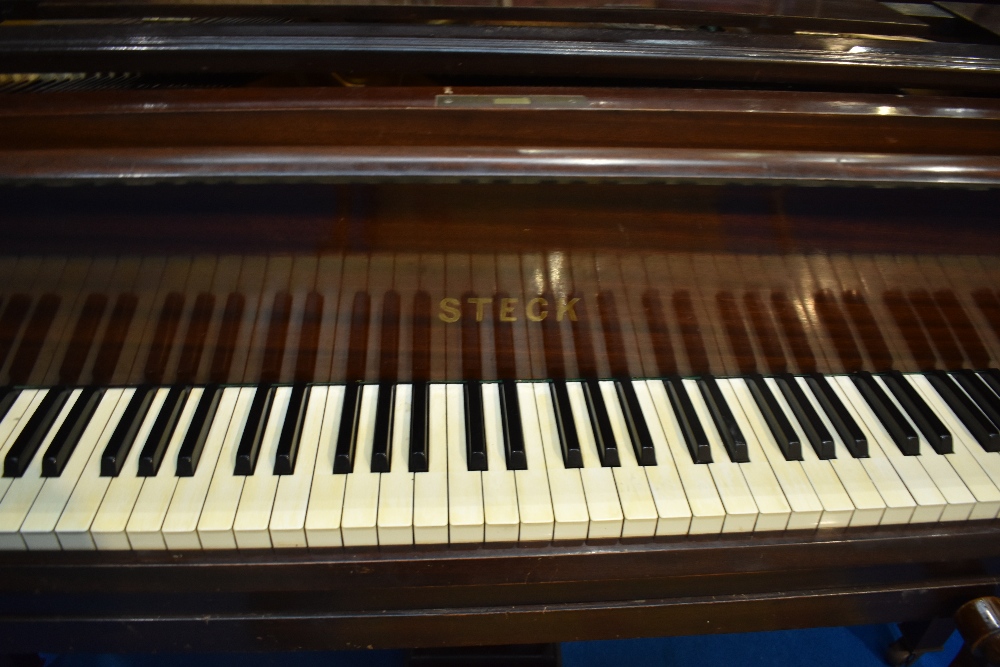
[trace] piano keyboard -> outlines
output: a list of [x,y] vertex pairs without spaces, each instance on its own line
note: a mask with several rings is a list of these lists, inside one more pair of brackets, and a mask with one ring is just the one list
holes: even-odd
[[1000,304],[990,263],[973,257],[608,255],[581,252],[540,255],[382,255],[76,259],[3,258],[0,303],[0,549],[213,549],[617,539],[666,535],[758,532],[990,519],[1000,512],[1000,358]]
[[0,546],[4,549],[215,549],[615,539],[667,535],[755,532],[993,519],[1000,512],[1000,372],[825,375],[733,378],[390,384],[11,389],[3,396]]

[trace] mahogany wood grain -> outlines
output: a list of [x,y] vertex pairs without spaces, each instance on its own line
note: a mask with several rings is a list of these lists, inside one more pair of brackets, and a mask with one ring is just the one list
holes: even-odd
[[512,0],[502,5],[495,0],[429,0],[417,6],[398,0],[375,3],[359,0],[337,4],[303,2],[299,0],[231,0],[221,3],[204,0],[178,2],[172,0],[19,0],[9,12],[13,16],[47,19],[80,17],[195,16],[279,17],[283,19],[333,21],[423,21],[446,17],[452,20],[543,21],[636,23],[660,23],[675,26],[737,27],[768,32],[803,30],[884,34],[923,34],[927,27],[920,20],[897,13],[871,0],[678,0],[645,0],[625,6],[605,0]]
[[336,74],[343,78],[381,76],[392,82],[420,76],[444,84],[459,84],[472,78],[510,77],[570,81],[630,80],[652,82],[709,81],[761,88],[791,84],[813,88],[895,91],[907,88],[991,92],[1000,73],[1000,50],[993,45],[882,40],[810,34],[779,35],[525,26],[330,24],[215,25],[180,21],[120,25],[80,24],[70,25],[0,24],[0,72],[113,72],[229,74],[307,73]]
[[111,646],[134,651],[145,641],[170,650],[210,650],[222,639],[227,649],[389,647],[541,641],[740,631],[907,620],[952,612],[969,598],[996,592],[1000,577],[997,524],[983,523],[961,526],[920,526],[796,534],[663,539],[645,543],[473,548],[424,548],[221,552],[0,554],[0,607],[5,612],[0,634],[5,646],[36,650],[101,650]]

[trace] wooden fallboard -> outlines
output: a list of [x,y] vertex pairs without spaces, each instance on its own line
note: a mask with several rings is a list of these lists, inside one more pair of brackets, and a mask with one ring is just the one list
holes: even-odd
[[[0,259],[0,378],[4,384],[48,386],[58,384],[212,383],[388,381],[395,382],[599,377],[736,376],[751,374],[986,368],[1000,365],[1000,296],[996,291],[998,264],[995,256],[876,254],[769,254],[620,252],[576,249],[531,253],[333,253],[286,255],[118,255],[93,257],[25,256]],[[51,301],[56,313],[43,323],[40,314]]]

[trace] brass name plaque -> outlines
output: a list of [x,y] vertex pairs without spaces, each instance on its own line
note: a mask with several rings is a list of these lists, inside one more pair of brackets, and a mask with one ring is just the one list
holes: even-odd
[[[521,316],[532,322],[540,322],[551,316],[558,321],[565,319],[578,322],[576,306],[582,300],[578,297],[570,298],[560,297],[551,301],[541,296],[528,299],[503,297],[499,299],[496,306],[497,317],[500,322],[516,322]],[[445,323],[457,323],[463,318],[463,300],[452,297],[446,297],[440,300],[438,318]],[[471,297],[464,300],[466,304],[475,306],[475,322],[482,322],[489,312],[493,310],[494,299],[487,297]],[[472,315],[468,312],[467,317]]]

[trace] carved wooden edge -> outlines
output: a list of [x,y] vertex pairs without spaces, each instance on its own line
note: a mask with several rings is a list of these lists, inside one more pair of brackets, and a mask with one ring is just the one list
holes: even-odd
[[[573,86],[547,87],[506,86],[488,87],[442,86],[428,87],[375,87],[332,88],[239,88],[172,90],[108,90],[97,92],[62,92],[58,94],[0,94],[0,118],[15,118],[27,114],[47,117],[186,114],[195,113],[267,113],[283,111],[404,110],[436,110],[444,114],[455,114],[456,108],[446,108],[443,102],[452,97],[475,96],[498,102],[476,106],[475,111],[493,114],[557,110],[577,113],[630,111],[705,114],[731,114],[748,119],[764,114],[788,120],[804,117],[838,118],[885,123],[932,119],[959,121],[1000,120],[1000,100],[992,98],[951,96],[793,91],[589,87]],[[545,98],[584,97],[581,107],[545,105]],[[511,104],[511,98],[527,98],[528,103]]]
[[115,0],[15,0],[11,14],[23,18],[139,17],[150,16],[236,16],[275,17],[320,20],[415,20],[440,16],[471,19],[588,21],[595,20],[650,23],[656,22],[673,25],[741,27],[762,30],[823,30],[894,35],[917,35],[927,33],[927,25],[918,19],[895,12],[875,2],[806,0],[779,2],[772,0],[717,0],[710,5],[692,0],[644,0],[628,6],[610,6],[603,0],[512,0],[502,5],[494,0],[434,0],[415,7],[399,0],[372,4],[361,1],[330,3],[303,2],[299,0],[230,0],[220,3],[209,0]]
[[939,566],[994,577],[1000,570],[1000,523],[993,521],[969,525],[885,527],[799,534],[688,536],[630,543],[511,545],[471,547],[424,547],[156,552],[0,552],[0,592],[27,591],[104,591],[110,581],[125,586],[172,592],[199,590],[208,584],[228,591],[364,589],[390,581],[399,586],[428,587],[451,586],[474,581],[478,585],[569,584],[613,578],[623,581],[712,576],[794,576],[806,580],[818,571],[854,571],[914,567],[916,572]]
[[73,613],[41,615],[7,613],[0,621],[0,641],[10,651],[178,651],[396,648],[543,642],[742,632],[915,620],[951,613],[964,599],[996,590],[996,580],[986,579],[907,588],[870,585],[835,591],[820,590],[661,599],[636,599],[590,603],[561,603],[483,607],[449,607],[307,613],[250,603],[242,613],[170,613],[151,600],[145,612],[106,614],[88,612],[85,603]]
[[112,149],[62,149],[10,151],[0,154],[0,183],[143,183],[215,180],[244,182],[281,181],[324,182],[533,182],[544,181],[567,182],[678,183],[751,183],[756,184],[990,187],[1000,184],[1000,156],[903,155],[819,152],[714,150],[710,149],[602,149],[414,147],[316,147],[286,146],[282,147],[195,147]]
[[635,30],[470,26],[384,26],[353,24],[286,24],[262,26],[198,26],[0,26],[0,72],[65,72],[70,71],[248,73],[307,71],[352,75],[379,72],[434,74],[441,77],[532,73],[538,77],[597,78],[612,76],[622,78],[769,83],[835,83],[852,89],[918,87],[957,90],[995,91],[1000,70],[1000,50],[992,46],[926,42],[907,42],[804,35],[763,35]]

